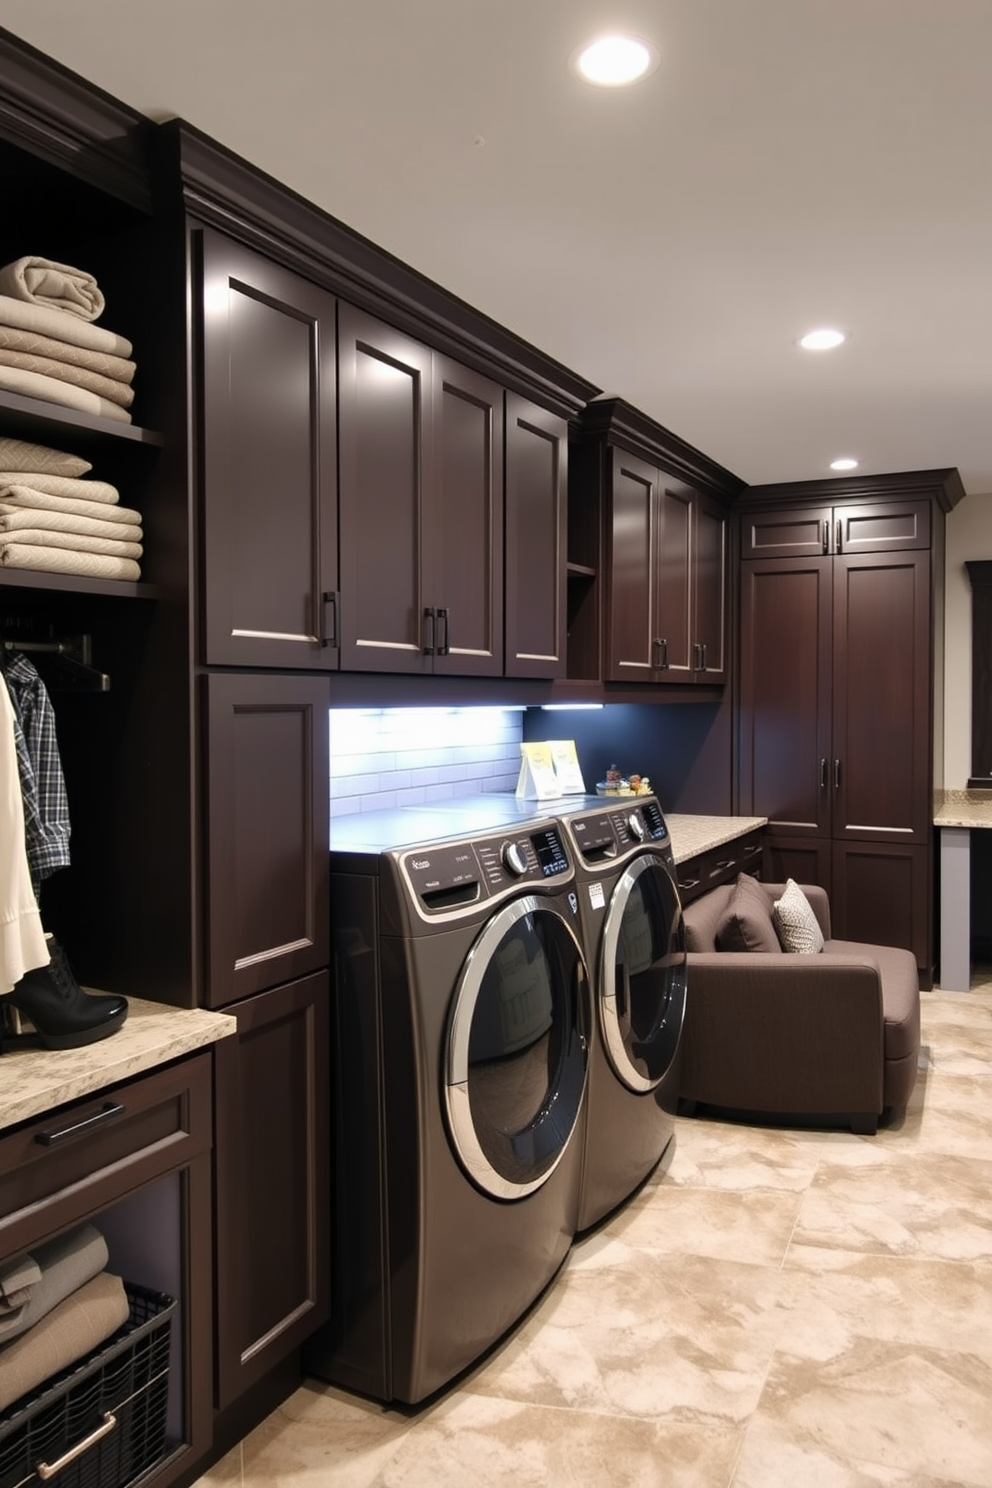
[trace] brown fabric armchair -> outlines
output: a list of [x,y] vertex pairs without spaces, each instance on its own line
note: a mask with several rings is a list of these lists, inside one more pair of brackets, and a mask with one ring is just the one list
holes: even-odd
[[[915,1084],[920,1040],[920,1003],[916,960],[908,950],[831,939],[829,899],[822,887],[802,886],[822,931],[825,945],[818,954],[802,955],[779,950],[717,950],[717,935],[723,931],[736,884],[718,886],[686,907],[687,993],[681,1052],[680,1095],[684,1101],[750,1113],[818,1117],[861,1133],[874,1133],[885,1108],[904,1106]],[[770,909],[785,885],[761,884]]]

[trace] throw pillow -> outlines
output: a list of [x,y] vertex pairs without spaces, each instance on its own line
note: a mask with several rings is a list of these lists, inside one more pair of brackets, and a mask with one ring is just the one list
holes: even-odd
[[774,922],[784,951],[801,954],[816,954],[823,950],[824,939],[820,926],[809,900],[798,885],[790,878],[780,899],[776,900],[773,907]]
[[756,879],[744,873],[738,875],[734,892],[717,928],[715,942],[719,951],[780,952],[782,948],[772,919],[769,898]]

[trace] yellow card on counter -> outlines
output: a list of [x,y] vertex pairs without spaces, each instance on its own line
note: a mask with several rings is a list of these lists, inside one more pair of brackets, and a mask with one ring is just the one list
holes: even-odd
[[544,742],[521,743],[521,765],[515,794],[519,799],[534,800],[552,799],[560,794],[550,746]]
[[585,794],[585,788],[577,755],[575,742],[571,740],[547,741],[557,781],[557,790],[559,795]]

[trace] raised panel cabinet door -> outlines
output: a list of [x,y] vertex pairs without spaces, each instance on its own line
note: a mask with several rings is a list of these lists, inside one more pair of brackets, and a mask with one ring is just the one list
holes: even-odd
[[833,549],[832,507],[827,506],[750,512],[742,512],[740,519],[741,559],[765,559],[773,557],[793,559],[814,557],[829,554]]
[[741,564],[740,625],[739,791],[741,812],[768,817],[770,834],[830,837],[831,814],[832,559],[818,557],[805,560],[750,560]]
[[876,838],[904,845],[925,845],[931,835],[931,751],[932,685],[930,669],[930,597],[929,552],[910,552],[888,556],[840,556],[833,559],[833,740],[831,762],[834,838]]
[[507,676],[553,678],[565,676],[566,664],[567,421],[513,393],[505,393],[505,672]]
[[932,986],[932,912],[931,855],[928,848],[869,841],[857,842],[834,841],[833,849],[833,873],[831,897],[832,930],[835,938],[906,948],[914,953],[923,986]]
[[[826,890],[829,897],[832,887],[832,842],[828,839],[806,839],[795,836],[774,837],[766,834],[764,841],[763,878],[769,884],[785,884],[790,877],[800,885],[818,885]],[[839,935],[836,925],[832,925],[833,935]]]
[[833,550],[839,554],[899,551],[929,548],[931,543],[932,509],[929,500],[909,500],[870,504],[835,507],[833,525]]
[[697,680],[710,684],[724,682],[727,676],[726,641],[727,551],[727,520],[725,510],[698,493],[693,502],[692,582],[693,586],[693,646],[699,648],[692,656],[697,669]]
[[608,453],[611,462],[607,536],[609,593],[607,612],[606,679],[612,681],[652,682],[662,649],[662,639],[656,627],[658,504],[660,500],[660,476],[655,466],[615,448]]
[[203,623],[202,655],[206,663],[326,669],[336,667],[337,513],[336,504],[335,299],[325,291],[206,228],[194,235],[193,250],[198,261],[197,302],[202,350],[200,428],[203,553],[200,568]]
[[330,1050],[329,973],[323,972],[273,989],[236,1004],[237,1034],[218,1044],[215,1055],[216,1175],[217,1407],[223,1410],[328,1318],[330,1294]]
[[215,674],[203,679],[206,692],[206,886],[204,928],[208,981],[202,1001],[215,1008],[329,964],[329,684],[327,678],[285,675]]
[[340,562],[341,566],[340,636],[342,668],[350,670],[431,673],[436,649],[436,622],[424,612],[436,603],[427,593],[429,521],[424,512],[432,491],[431,444],[431,398],[432,354],[430,349],[353,307],[340,304],[338,329]]
[[434,672],[476,675],[501,675],[503,670],[503,576],[504,552],[503,390],[498,384],[446,358],[435,356],[433,382],[433,467],[435,482],[428,509],[430,530],[425,535],[425,596],[436,613],[431,619],[436,631]]
[[655,639],[655,673],[651,680],[662,682],[690,682],[694,680],[695,664],[692,580],[694,541],[692,492],[666,479],[663,473],[659,473],[658,495],[654,513],[655,530],[656,574],[652,628]]

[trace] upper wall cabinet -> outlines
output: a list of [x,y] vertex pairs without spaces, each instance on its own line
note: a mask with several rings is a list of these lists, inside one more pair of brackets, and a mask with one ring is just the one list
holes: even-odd
[[337,640],[336,374],[335,299],[324,290],[207,228],[194,236],[202,362],[199,442],[202,474],[202,656],[209,663],[325,669],[334,666]]
[[565,613],[568,422],[513,393],[506,394],[505,450],[506,454],[506,675],[516,677],[563,678],[566,667],[566,617]]
[[[573,449],[569,510],[571,568],[585,586],[591,568],[603,590],[600,677],[607,682],[660,685],[719,685],[727,678],[727,506],[742,483],[617,399],[592,402],[582,417]],[[589,659],[569,655],[569,675],[589,674]],[[591,540],[596,514],[598,543]]]

